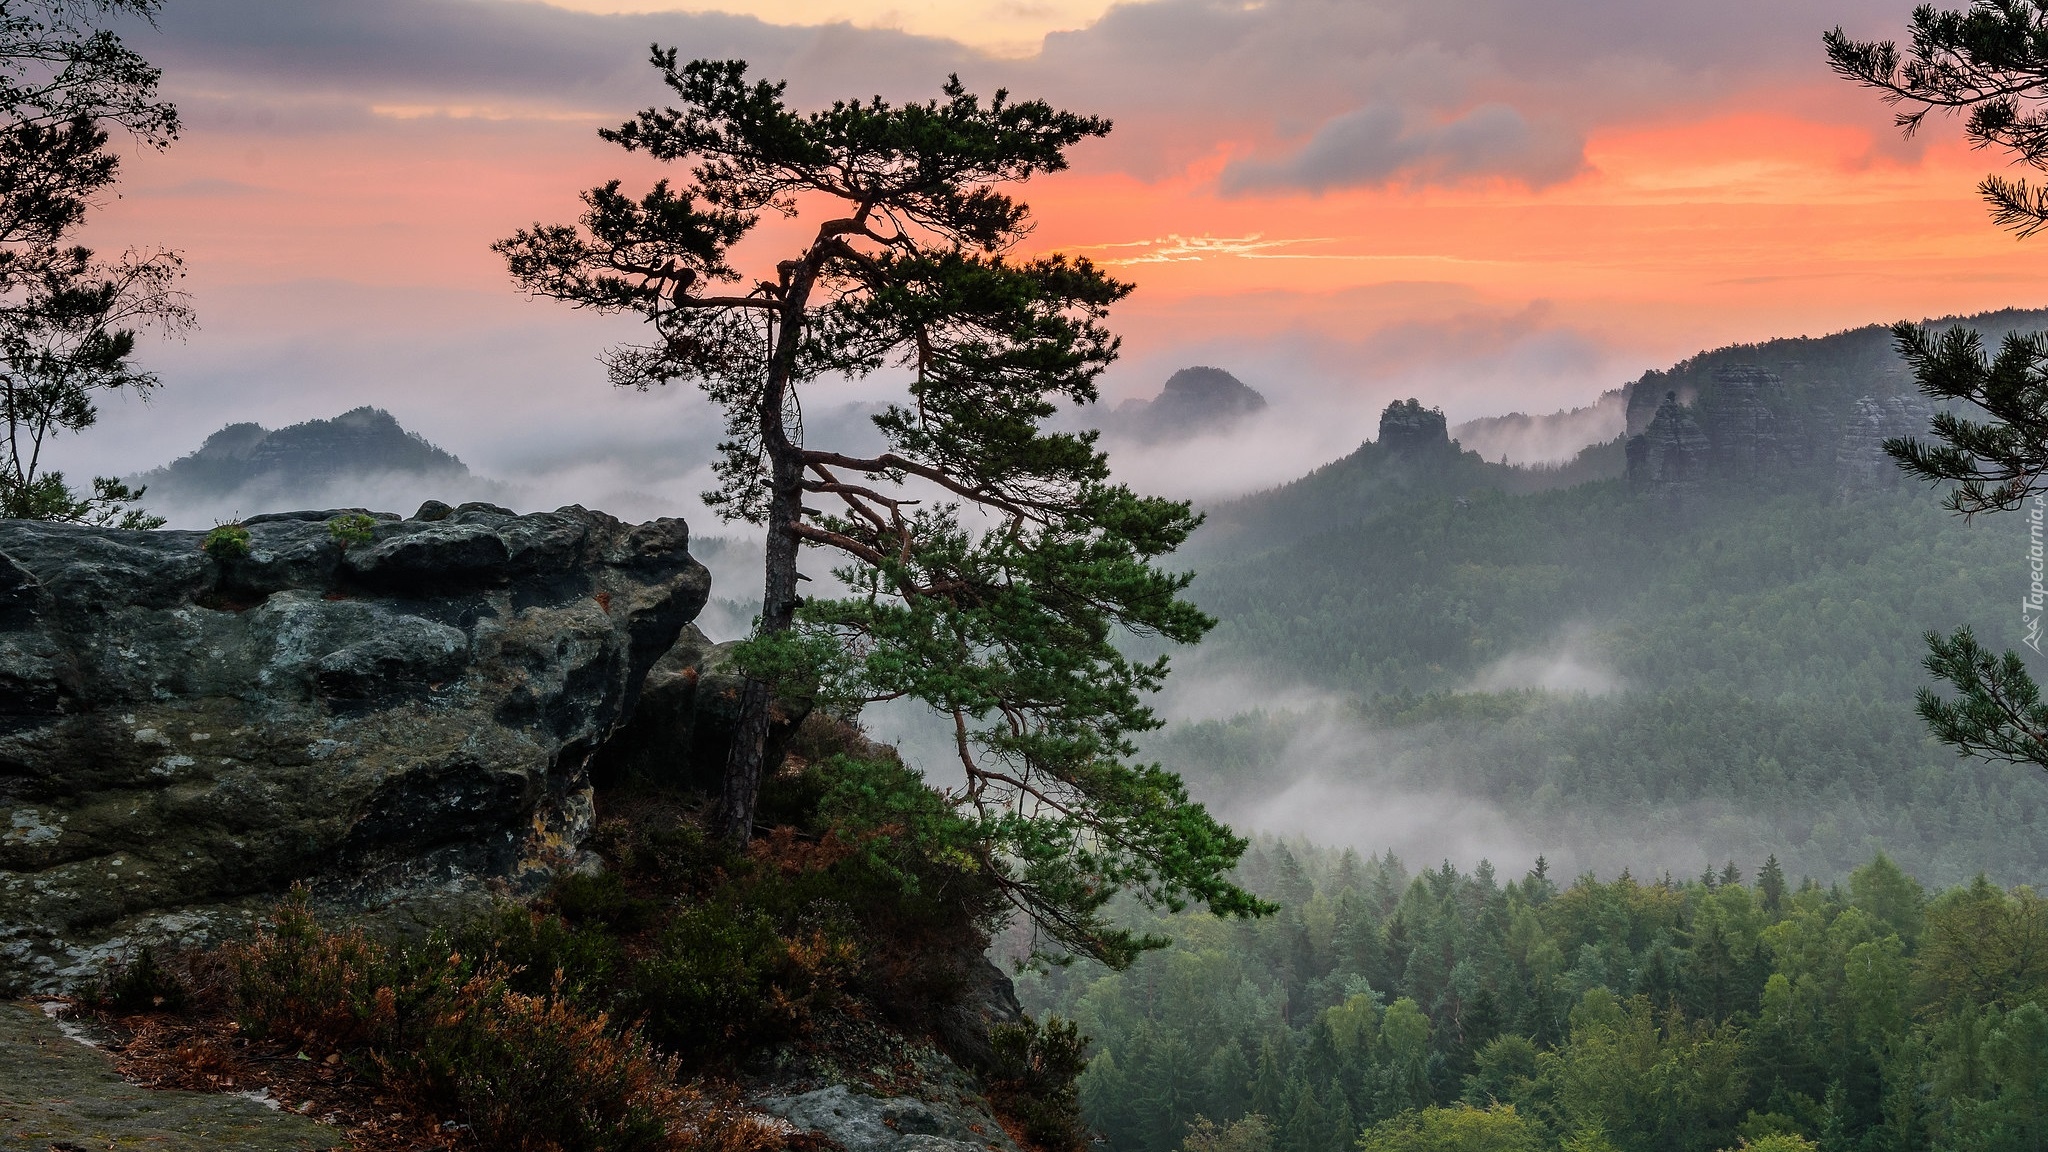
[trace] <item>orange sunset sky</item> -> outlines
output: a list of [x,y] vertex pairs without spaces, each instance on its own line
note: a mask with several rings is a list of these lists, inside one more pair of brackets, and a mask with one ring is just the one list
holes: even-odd
[[[1967,150],[1950,120],[1902,142],[1880,102],[1829,75],[1818,42],[1828,27],[1884,38],[1904,29],[1907,0],[1483,0],[1452,6],[1413,0],[1162,0],[1113,6],[1086,0],[167,0],[157,29],[128,29],[186,115],[185,135],[169,151],[129,156],[122,191],[93,227],[101,247],[165,245],[183,251],[201,327],[182,344],[145,346],[165,385],[150,404],[110,403],[101,429],[66,446],[75,469],[131,472],[168,461],[234,419],[278,425],[375,403],[486,473],[533,482],[536,503],[580,502],[630,513],[692,508],[711,418],[695,396],[611,393],[594,358],[622,324],[517,297],[487,245],[528,222],[571,218],[577,191],[612,175],[643,185],[656,169],[596,139],[594,130],[664,96],[644,60],[650,41],[789,77],[791,102],[929,96],[946,74],[1115,118],[1117,132],[1076,150],[1073,168],[1025,189],[1041,224],[1032,242],[1113,262],[1139,289],[1115,319],[1127,356],[1103,381],[1110,399],[1151,394],[1175,367],[1218,363],[1270,396],[1285,425],[1250,460],[1174,459],[1139,477],[1196,496],[1289,478],[1355,447],[1386,400],[1413,394],[1459,418],[1581,405],[1649,369],[1721,343],[2048,302],[2048,238],[2024,244],[1991,227],[1971,188],[2004,158]],[[848,401],[881,394],[888,380],[848,385]]]

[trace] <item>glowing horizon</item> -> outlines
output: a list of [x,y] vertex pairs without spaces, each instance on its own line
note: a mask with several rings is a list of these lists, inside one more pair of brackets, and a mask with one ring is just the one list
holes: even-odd
[[[1075,148],[1072,168],[1023,187],[1039,223],[1032,250],[1064,250],[1108,263],[1138,290],[1112,318],[1126,355],[1103,381],[1107,397],[1149,395],[1174,368],[1201,361],[1232,369],[1320,432],[1275,467],[1301,472],[1369,434],[1371,413],[1391,395],[1419,395],[1456,417],[1566,408],[1709,346],[2042,303],[2043,243],[2020,244],[1988,223],[1973,188],[2002,158],[1969,151],[1946,122],[1903,144],[1882,105],[1825,73],[1817,30],[1843,20],[1894,31],[1906,13],[1870,0],[1731,1],[1720,43],[1690,26],[1585,46],[1608,0],[1584,0],[1564,13],[1585,26],[1549,45],[1503,0],[1495,42],[1536,44],[1513,69],[1468,30],[1420,0],[1279,0],[1238,8],[1191,0],[1055,4],[1024,13],[1053,34],[1032,55],[1000,58],[934,37],[959,35],[903,17],[899,34],[836,24],[761,23],[751,0],[493,0],[485,5],[412,0],[419,19],[378,23],[334,7],[289,3],[252,22],[245,0],[183,0],[166,8],[161,40],[137,36],[188,113],[188,132],[167,153],[134,155],[92,234],[103,247],[161,244],[184,251],[202,326],[185,346],[145,350],[169,385],[150,415],[110,408],[107,432],[75,442],[84,468],[174,434],[189,444],[231,415],[287,423],[370,402],[396,406],[468,457],[514,460],[527,433],[576,404],[635,420],[604,393],[594,354],[630,329],[515,295],[489,243],[528,223],[574,218],[577,192],[615,176],[634,187],[681,174],[601,142],[594,131],[666,96],[644,63],[649,39],[710,56],[746,55],[763,75],[788,76],[799,108],[856,90],[927,99],[950,70],[984,93],[1000,87],[1118,120],[1113,135]],[[1022,8],[816,3],[821,19]],[[752,260],[792,237],[790,224],[770,218],[741,255]],[[509,362],[474,352],[531,341]],[[653,15],[588,16],[598,9],[669,9]]]

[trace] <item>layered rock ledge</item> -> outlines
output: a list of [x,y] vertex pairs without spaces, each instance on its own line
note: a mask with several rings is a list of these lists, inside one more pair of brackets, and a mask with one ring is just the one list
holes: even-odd
[[204,534],[0,521],[0,989],[52,988],[96,972],[103,958],[155,937],[204,938],[263,906],[292,881],[307,880],[323,900],[358,908],[404,908],[499,888],[530,891],[577,857],[591,815],[590,762],[628,718],[643,679],[704,604],[710,578],[689,553],[687,526],[669,518],[635,526],[578,507],[522,516],[489,505],[429,505],[411,520],[378,515],[368,542],[342,544],[329,529],[330,511],[251,518],[247,556],[217,557],[202,549]]

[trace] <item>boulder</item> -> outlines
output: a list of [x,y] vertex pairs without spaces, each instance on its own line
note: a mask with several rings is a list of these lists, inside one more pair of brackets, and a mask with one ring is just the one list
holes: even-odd
[[787,1121],[795,1130],[820,1134],[848,1152],[1018,1152],[1018,1147],[978,1097],[967,1091],[938,1100],[902,1096],[886,1097],[868,1095],[845,1084],[836,1084],[800,1094],[757,1099],[754,1105]]
[[592,811],[590,765],[599,747],[626,722],[643,679],[705,602],[709,574],[689,555],[687,526],[670,518],[635,526],[578,507],[527,516],[479,504],[423,509],[427,519],[374,515],[370,541],[343,545],[328,530],[333,511],[251,517],[247,555],[215,556],[202,549],[204,534],[0,521],[0,987],[50,989],[96,973],[104,956],[156,937],[202,938],[235,925],[294,881],[310,882],[318,899],[352,909],[402,910],[497,889],[534,890],[559,866],[576,865]]

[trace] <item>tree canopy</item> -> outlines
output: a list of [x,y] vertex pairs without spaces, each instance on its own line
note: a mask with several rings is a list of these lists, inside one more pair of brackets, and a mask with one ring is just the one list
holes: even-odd
[[103,24],[114,15],[153,17],[159,0],[0,0],[0,416],[7,426],[0,447],[0,516],[154,527],[163,522],[132,507],[141,494],[108,477],[95,478],[90,495],[79,493],[46,464],[45,453],[52,435],[83,430],[96,422],[95,395],[119,389],[146,396],[159,382],[132,362],[139,328],[155,325],[176,333],[191,323],[190,311],[176,285],[182,265],[174,252],[131,250],[109,261],[74,240],[97,198],[115,183],[120,165],[109,134],[118,129],[148,147],[165,148],[179,132],[177,109],[158,95],[159,72]]
[[[1118,890],[1173,907],[1191,897],[1224,914],[1264,909],[1226,879],[1244,844],[1192,801],[1173,772],[1133,761],[1131,735],[1157,725],[1141,696],[1161,684],[1168,661],[1128,659],[1117,642],[1129,633],[1193,643],[1212,623],[1180,596],[1190,577],[1157,566],[1199,522],[1187,504],[1139,495],[1113,480],[1093,435],[1047,428],[1059,406],[1093,403],[1097,377],[1118,352],[1106,311],[1131,290],[1084,258],[1019,252],[1031,231],[1031,214],[1008,187],[1067,166],[1071,147],[1109,131],[1109,122],[998,93],[985,102],[950,77],[935,100],[897,105],[874,97],[801,113],[785,104],[785,85],[750,78],[743,61],[687,61],[657,45],[651,60],[678,105],[648,110],[602,136],[630,151],[689,166],[680,186],[664,180],[634,197],[616,180],[586,192],[578,224],[535,225],[496,245],[524,289],[587,309],[640,315],[652,335],[605,357],[613,383],[634,387],[694,381],[724,410],[727,435],[706,502],[724,517],[761,526],[767,541],[761,616],[740,657],[749,677],[720,802],[720,826],[736,844],[750,836],[775,692],[820,693],[854,703],[905,698],[926,702],[950,724],[964,782],[954,799],[983,823],[983,868],[1061,947],[1126,962],[1146,942],[1109,926],[1100,911]],[[903,382],[902,397],[873,418],[884,449],[863,451],[806,438],[802,404],[839,381],[883,373]],[[734,252],[766,213],[818,223],[788,256],[744,273]],[[797,591],[803,550],[832,556],[838,594],[805,600]]]

